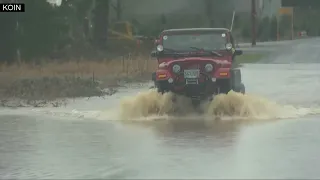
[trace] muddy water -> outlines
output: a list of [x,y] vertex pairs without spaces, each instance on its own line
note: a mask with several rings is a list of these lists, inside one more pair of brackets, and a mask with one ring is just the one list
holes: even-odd
[[[320,178],[318,168],[320,164],[318,154],[320,147],[320,134],[318,130],[320,114],[318,90],[320,86],[320,65],[315,54],[306,59],[307,64],[300,63],[301,59],[292,59],[292,63],[280,64],[287,62],[287,58],[299,57],[302,53],[307,54],[306,44],[300,43],[301,52],[298,47],[287,48],[287,55],[273,57],[273,63],[245,65],[242,69],[244,80],[248,94],[244,96],[234,93],[217,97],[211,103],[203,104],[201,113],[193,111],[185,98],[179,98],[175,104],[170,99],[170,94],[161,96],[148,89],[149,84],[133,84],[126,88],[121,89],[117,95],[103,99],[78,99],[64,107],[53,109],[48,108],[36,109],[0,109],[0,178],[7,178],[105,178],[263,178]],[[317,42],[313,40],[308,44]]]

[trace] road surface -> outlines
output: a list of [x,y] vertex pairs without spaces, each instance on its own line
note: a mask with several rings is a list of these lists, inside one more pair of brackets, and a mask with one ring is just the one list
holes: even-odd
[[[290,42],[265,48],[274,48],[269,57],[260,64],[246,64],[241,68],[248,95],[244,96],[234,94],[224,97],[210,105],[204,106],[204,113],[199,115],[191,112],[183,112],[184,116],[174,116],[166,113],[168,109],[158,109],[159,115],[140,117],[151,112],[151,105],[161,107],[161,103],[168,106],[166,97],[157,97],[152,92],[148,92],[149,84],[131,84],[126,88],[122,88],[118,94],[107,98],[77,99],[65,107],[33,109],[0,109],[0,178],[5,179],[15,178],[22,179],[57,179],[130,178],[134,179],[145,178],[212,178],[319,178],[320,159],[318,155],[320,148],[320,114],[318,89],[320,89],[319,38],[300,41]],[[225,113],[219,120],[214,120],[213,111]],[[231,109],[235,110],[235,115],[226,115]],[[236,104],[241,104],[242,109],[235,109]],[[182,102],[183,106],[188,107]]]

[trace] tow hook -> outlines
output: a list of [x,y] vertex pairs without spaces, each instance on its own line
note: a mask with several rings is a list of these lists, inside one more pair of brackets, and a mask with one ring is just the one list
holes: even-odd
[[217,87],[217,94],[220,94],[220,87]]
[[200,96],[191,96],[191,99],[194,100],[200,100],[201,99]]

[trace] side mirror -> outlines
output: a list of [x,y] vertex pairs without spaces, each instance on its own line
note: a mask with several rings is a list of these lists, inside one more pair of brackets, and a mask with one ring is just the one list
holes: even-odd
[[151,53],[151,57],[157,57],[158,54],[157,51],[152,51]]
[[241,50],[235,50],[235,55],[237,55],[238,56],[243,54],[243,51]]

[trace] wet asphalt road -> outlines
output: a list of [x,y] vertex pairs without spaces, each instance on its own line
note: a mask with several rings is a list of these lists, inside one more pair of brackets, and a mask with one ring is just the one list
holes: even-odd
[[88,101],[79,99],[68,106],[54,109],[44,108],[39,110],[29,109],[0,109],[0,178],[4,179],[15,178],[21,179],[44,178],[50,179],[103,178],[151,178],[155,179],[168,178],[295,178],[320,178],[319,168],[320,164],[319,152],[320,148],[320,116],[318,116],[320,100],[318,93],[320,86],[320,64],[319,39],[308,39],[275,46],[278,51],[270,54],[269,58],[261,62],[267,64],[246,64],[242,69],[243,77],[247,91],[277,102],[294,106],[294,110],[282,112],[281,117],[276,116],[267,120],[260,120],[254,119],[216,122],[212,121],[204,121],[199,117],[193,120],[178,119],[165,121],[127,122],[125,123],[116,118],[117,111],[105,111],[117,107],[120,100],[124,95],[134,96],[137,92],[147,90],[148,84],[142,87],[136,86],[122,89],[117,95],[103,99],[94,98]]

